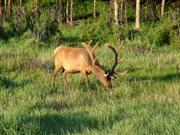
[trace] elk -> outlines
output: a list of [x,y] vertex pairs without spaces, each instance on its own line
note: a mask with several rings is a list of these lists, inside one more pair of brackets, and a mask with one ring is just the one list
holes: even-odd
[[81,72],[83,76],[83,80],[85,80],[87,85],[88,85],[88,75],[91,73],[93,73],[98,80],[107,88],[112,88],[111,81],[111,77],[115,74],[114,70],[118,63],[118,54],[116,50],[113,46],[108,45],[109,48],[112,49],[115,54],[115,62],[112,68],[108,73],[103,69],[102,69],[100,65],[97,64],[96,59],[94,53],[94,51],[97,45],[92,48],[91,48],[87,45],[83,44],[86,45],[82,48],[74,48],[65,46],[61,46],[57,47],[54,51],[54,55],[55,65],[53,76],[54,76],[53,84],[54,86],[56,76],[57,76],[59,69],[62,68],[62,78],[64,85],[65,89],[67,86],[67,81],[66,77],[67,73],[79,73]]

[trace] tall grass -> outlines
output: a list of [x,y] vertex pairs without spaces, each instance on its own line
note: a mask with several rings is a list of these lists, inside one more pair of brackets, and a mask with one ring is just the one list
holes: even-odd
[[[160,49],[152,50],[147,47],[134,46],[130,45],[120,52],[124,59],[117,67],[118,76],[113,82],[113,89],[107,91],[94,76],[90,74],[90,85],[88,89],[80,74],[72,75],[68,75],[68,87],[64,90],[60,72],[55,87],[51,86],[53,67],[53,51],[57,45],[47,45],[48,47],[41,46],[41,44],[32,38],[27,39],[23,38],[12,38],[5,42],[0,42],[0,134],[6,135],[17,134],[93,134],[110,134],[114,135],[125,134],[170,134],[179,134],[180,130],[179,112],[180,108],[179,104],[180,76],[180,54],[178,49],[164,47]],[[106,69],[110,68],[113,63],[113,53],[102,45],[95,52],[97,56],[104,65]],[[126,74],[122,75],[120,74],[127,70]],[[71,33],[73,37],[76,34]]]

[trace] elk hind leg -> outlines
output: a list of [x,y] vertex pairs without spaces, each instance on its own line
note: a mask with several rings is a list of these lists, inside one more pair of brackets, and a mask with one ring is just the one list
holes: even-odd
[[67,73],[66,71],[63,71],[62,75],[62,79],[64,84],[64,90],[67,86],[67,81],[66,77]]
[[59,70],[61,67],[62,66],[55,66],[55,68],[53,74],[54,79],[53,80],[53,87],[55,84],[55,80]]

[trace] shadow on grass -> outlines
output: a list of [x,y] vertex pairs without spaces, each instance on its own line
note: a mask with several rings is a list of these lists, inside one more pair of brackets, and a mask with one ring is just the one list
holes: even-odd
[[124,113],[125,112],[124,110],[120,110],[114,115],[110,114],[105,117],[107,118],[101,118],[97,116],[92,116],[89,112],[85,111],[73,112],[69,112],[53,114],[48,114],[41,116],[36,116],[30,117],[28,118],[28,122],[32,122],[38,127],[40,134],[61,134],[82,133],[86,131],[87,130],[103,130],[106,128],[112,128],[113,124],[116,122],[121,120],[125,118]]
[[176,80],[180,80],[180,73],[178,72],[176,73],[170,73],[165,75],[159,76],[150,77],[146,76],[135,77],[128,79],[131,81],[136,80],[143,81],[148,80],[161,81],[170,82]]
[[159,76],[151,78],[154,80],[167,81],[180,80],[180,72],[176,73],[171,73],[164,76]]
[[0,87],[4,87],[5,89],[12,88],[10,89],[18,87],[22,87],[32,82],[33,81],[29,79],[23,80],[19,82],[16,81],[12,79],[5,77],[0,76]]

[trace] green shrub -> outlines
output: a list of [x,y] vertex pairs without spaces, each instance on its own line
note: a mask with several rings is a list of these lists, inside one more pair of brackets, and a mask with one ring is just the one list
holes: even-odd
[[165,29],[161,30],[160,29],[157,33],[157,34],[154,38],[154,43],[158,46],[169,45],[170,43],[170,34],[169,30]]
[[58,30],[58,28],[56,27],[58,27],[57,23],[54,22],[54,17],[53,12],[47,9],[42,9],[42,10],[38,12],[40,13],[31,14],[30,16],[31,22],[30,26],[32,31],[40,41],[45,41],[45,40],[47,41],[51,35],[53,35],[57,34]]
[[13,27],[16,32],[21,33],[26,31],[27,29],[27,20],[25,15],[24,10],[17,7],[13,7]]
[[107,16],[103,15],[97,20],[92,20],[82,21],[79,26],[82,31],[80,38],[83,40],[88,40],[92,39],[92,40],[97,42],[98,40],[101,43],[110,42],[115,43],[119,41],[120,37],[120,27],[118,26],[113,25],[112,21],[111,23]]

